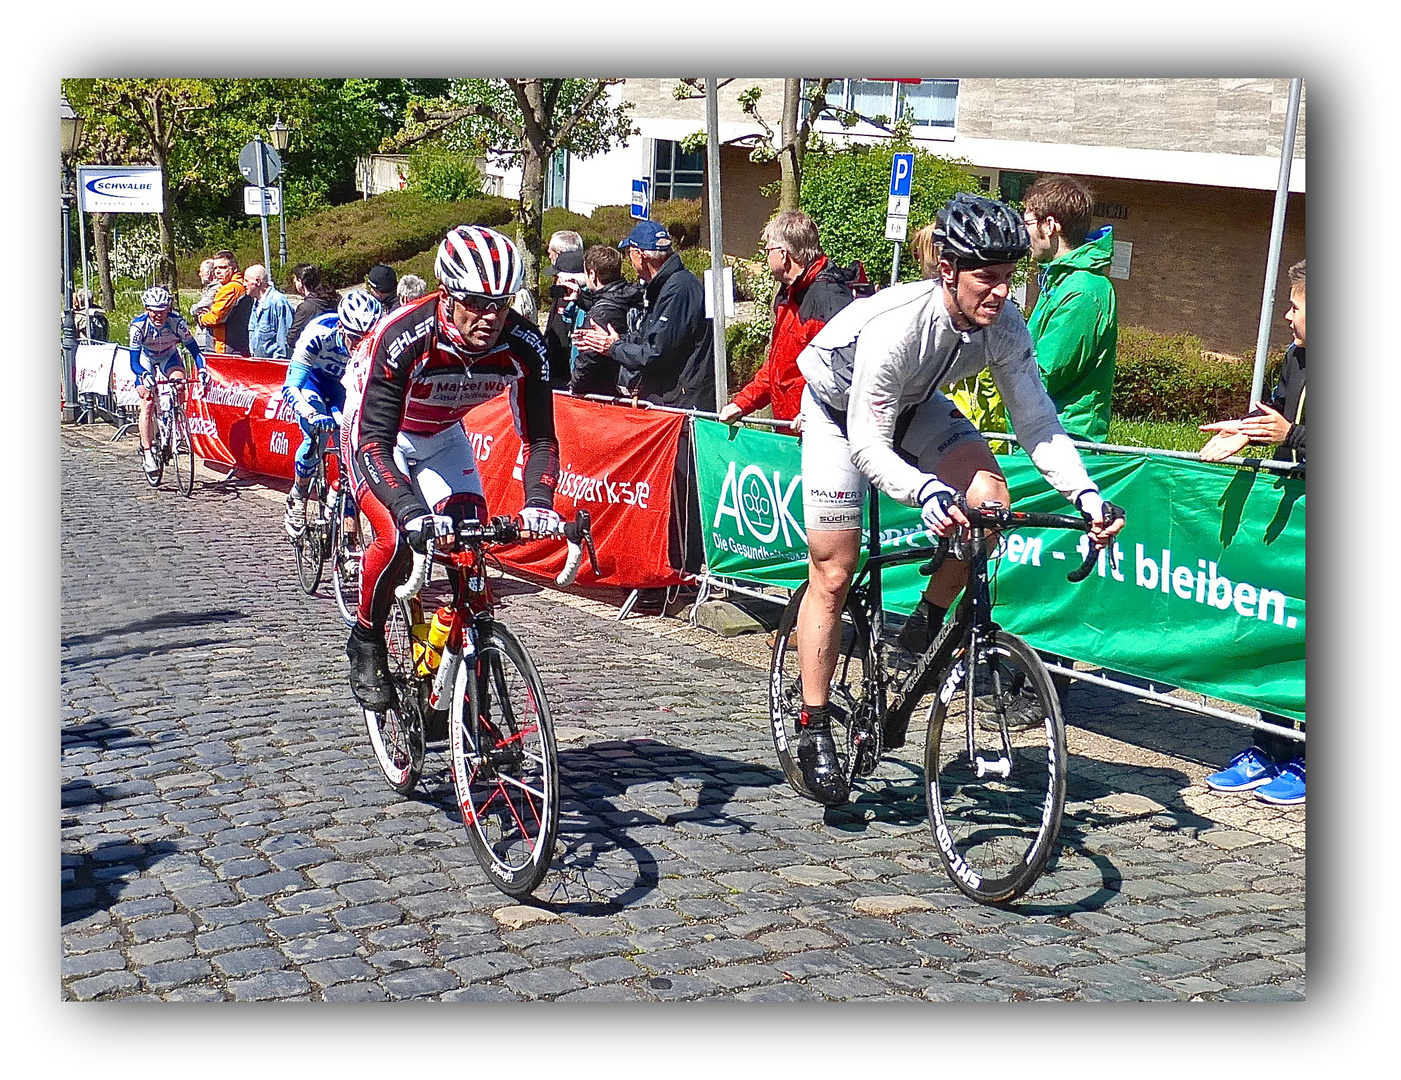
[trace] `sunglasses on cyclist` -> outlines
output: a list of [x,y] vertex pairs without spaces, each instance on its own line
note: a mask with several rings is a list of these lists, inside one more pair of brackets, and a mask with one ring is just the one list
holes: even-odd
[[511,301],[511,297],[489,297],[477,294],[463,293],[452,293],[453,299],[473,313],[478,315],[497,312],[509,307]]

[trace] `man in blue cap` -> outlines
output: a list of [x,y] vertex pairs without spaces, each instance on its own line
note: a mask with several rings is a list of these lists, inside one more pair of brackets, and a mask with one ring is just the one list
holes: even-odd
[[592,327],[575,331],[574,340],[579,349],[609,355],[620,364],[620,379],[632,374],[639,398],[677,408],[716,412],[712,321],[705,315],[705,300],[702,282],[684,266],[664,225],[644,220],[617,246],[627,254],[644,288],[644,310],[637,328],[620,336],[615,330]]

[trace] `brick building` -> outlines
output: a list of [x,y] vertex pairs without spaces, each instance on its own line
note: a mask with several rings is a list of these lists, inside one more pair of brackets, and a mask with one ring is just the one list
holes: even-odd
[[[1121,322],[1169,333],[1192,332],[1210,349],[1244,355],[1254,352],[1289,89],[1289,79],[1028,79],[997,79],[841,80],[829,89],[829,99],[869,115],[910,116],[918,146],[930,152],[962,159],[1004,197],[1017,199],[1038,174],[1065,171],[1090,185],[1098,201],[1094,225],[1113,224],[1118,247],[1115,270]],[[706,197],[704,153],[685,155],[679,141],[706,126],[703,100],[675,100],[676,79],[630,79],[610,92],[634,105],[634,121],[641,134],[625,146],[587,160],[563,155],[551,172],[548,202],[587,214],[599,205],[628,203],[633,178],[648,178],[654,199],[671,196]],[[728,254],[750,257],[776,201],[758,189],[778,176],[777,164],[755,165],[740,144],[721,147],[724,247]],[[776,130],[783,96],[783,79],[734,79],[720,90],[719,126],[722,143],[755,135],[761,128],[738,105],[737,94],[752,85],[762,89],[760,111]],[[1305,255],[1305,123],[1301,107],[1291,172],[1281,264],[1287,266]],[[870,124],[849,129],[823,123],[824,134],[861,141],[884,137]],[[1277,317],[1271,345],[1287,345],[1289,331]],[[1276,317],[1287,305],[1287,288],[1276,291]]]

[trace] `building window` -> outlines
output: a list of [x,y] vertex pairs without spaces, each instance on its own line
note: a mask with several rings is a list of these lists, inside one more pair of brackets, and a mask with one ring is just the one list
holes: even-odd
[[544,209],[567,206],[568,198],[568,150],[561,149],[556,151],[549,161],[545,178]]
[[1001,170],[998,176],[999,198],[1005,201],[1020,204],[1024,199],[1026,190],[1036,181],[1038,174],[1034,173],[1005,170]]
[[[888,125],[901,118],[908,118],[916,134],[943,130],[952,131],[955,127],[958,79],[894,80],[836,79],[829,85],[826,100],[830,106],[851,110],[869,118],[884,117]],[[811,80],[804,80],[804,91],[811,85]]]
[[653,201],[684,198],[700,198],[705,184],[705,151],[685,153],[677,141],[657,139],[654,143],[654,152],[651,197]]

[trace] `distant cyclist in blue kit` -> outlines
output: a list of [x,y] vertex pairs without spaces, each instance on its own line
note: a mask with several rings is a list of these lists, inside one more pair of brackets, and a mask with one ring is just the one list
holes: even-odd
[[173,382],[183,383],[186,374],[184,364],[178,350],[182,344],[189,353],[202,378],[207,378],[203,358],[189,326],[178,312],[172,310],[172,295],[165,286],[157,285],[142,293],[144,312],[131,321],[129,332],[130,364],[136,379],[139,400],[138,428],[143,467],[148,474],[154,475],[159,467],[153,450],[156,406],[154,387],[155,374],[159,373]]
[[366,291],[358,289],[345,294],[335,312],[327,312],[310,321],[295,344],[283,388],[283,396],[295,412],[304,437],[295,457],[293,489],[289,492],[284,525],[289,538],[295,539],[305,527],[307,491],[326,444],[338,424],[333,414],[345,405],[345,390],[342,383],[353,347],[367,334],[382,313],[381,303]]

